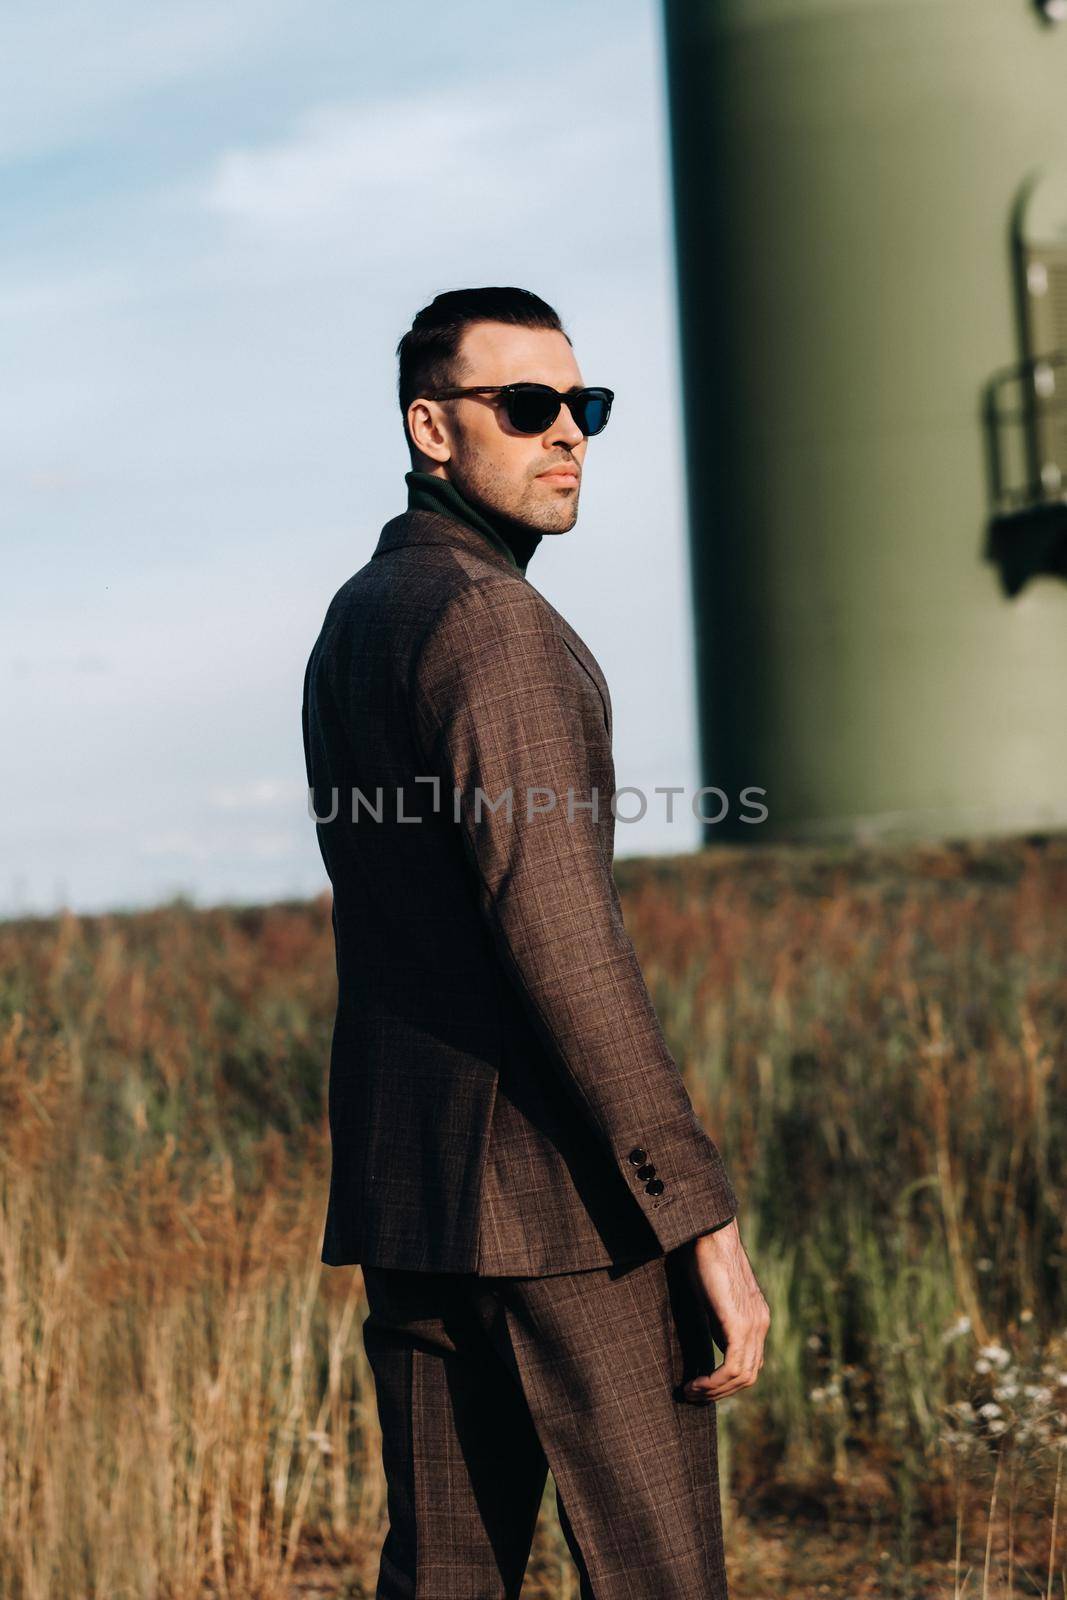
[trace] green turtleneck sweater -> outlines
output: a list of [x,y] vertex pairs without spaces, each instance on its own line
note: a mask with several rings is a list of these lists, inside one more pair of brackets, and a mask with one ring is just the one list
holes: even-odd
[[475,508],[449,480],[424,471],[410,470],[405,475],[408,491],[408,509],[426,510],[458,519],[477,530],[525,576],[527,564],[542,537],[541,533],[509,518]]

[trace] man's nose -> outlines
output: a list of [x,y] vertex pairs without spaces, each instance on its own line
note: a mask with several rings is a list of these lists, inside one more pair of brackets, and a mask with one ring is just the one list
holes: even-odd
[[582,441],[585,437],[575,421],[567,404],[562,404],[556,420],[547,432],[547,442],[552,443],[559,443],[568,445],[572,448]]

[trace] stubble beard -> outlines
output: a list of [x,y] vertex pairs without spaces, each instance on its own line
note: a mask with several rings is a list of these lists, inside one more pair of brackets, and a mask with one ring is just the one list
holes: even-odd
[[543,533],[564,532],[573,527],[577,520],[580,489],[564,491],[545,485],[537,485],[533,478],[517,484],[489,463],[482,463],[464,467],[458,475],[454,463],[451,475],[460,493],[491,514],[514,522],[525,529]]

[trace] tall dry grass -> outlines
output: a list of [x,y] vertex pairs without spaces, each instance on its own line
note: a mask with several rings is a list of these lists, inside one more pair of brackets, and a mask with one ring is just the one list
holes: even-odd
[[[827,1514],[842,1531],[875,1524],[906,1571],[932,1527],[958,1530],[963,1554],[978,1545],[968,1593],[1067,1593],[1062,1546],[1054,1520],[1067,1415],[1067,838],[1056,836],[945,847],[856,850],[723,850],[664,863],[621,863],[619,878],[659,1014],[706,1117],[742,1180],[744,1234],[775,1312],[761,1392],[722,1406],[735,1504],[755,1515],[779,1506]],[[1014,1499],[994,1488],[1000,1467],[1017,1491]]]
[[[736,850],[618,867],[626,914],[670,1042],[743,1197],[742,1229],[775,1313],[760,1387],[720,1407],[738,1594],[746,1592],[744,1527],[782,1510],[828,1517],[847,1543],[873,1527],[898,1573],[917,1571],[922,1548],[937,1543],[959,1594],[1063,1593],[1062,1512],[1053,1526],[1067,1408],[1067,1236],[1067,838],[926,851]],[[313,1555],[332,1568],[327,1593],[370,1593],[384,1513],[376,1414],[358,1330],[364,1311],[359,1272],[319,1267],[327,1172],[323,1122],[335,975],[328,902],[200,913],[178,903],[150,913],[0,924],[0,1597],[4,1600],[287,1595]],[[546,1516],[527,1587],[530,1594],[577,1594],[558,1535]]]
[[267,1595],[278,1591],[311,1524],[326,1515],[339,1536],[373,1536],[382,1512],[373,1409],[355,1326],[361,1286],[355,1273],[323,1281],[318,1259],[323,1163],[319,1050],[329,998],[329,932],[319,912],[275,910],[238,917],[176,909],[143,915],[0,928],[0,1096],[4,1130],[0,1194],[0,1594],[26,1600],[87,1596]]

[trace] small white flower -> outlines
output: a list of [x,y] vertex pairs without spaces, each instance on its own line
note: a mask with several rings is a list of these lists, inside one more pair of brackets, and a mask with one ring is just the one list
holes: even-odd
[[992,1366],[991,1362],[984,1358],[979,1357],[974,1364],[974,1370],[980,1374],[987,1374],[992,1370]]
[[1032,1309],[1025,1308],[1020,1311],[1020,1321],[1025,1324],[1031,1322],[1034,1316]]
[[980,1355],[997,1366],[1002,1368],[1010,1364],[1011,1360],[1010,1352],[998,1343],[994,1342],[980,1348]]
[[942,1334],[942,1341],[947,1343],[971,1331],[971,1319],[966,1315],[960,1315]]
[[1019,1385],[1016,1383],[1006,1383],[995,1387],[993,1392],[996,1399],[1002,1401],[1015,1399],[1019,1392]]
[[841,1391],[839,1382],[835,1379],[825,1385],[816,1387],[809,1391],[809,1399],[816,1404],[826,1403],[835,1399]]
[[1006,1430],[1007,1424],[1005,1421],[998,1419],[992,1419],[988,1424],[990,1432],[998,1435],[1002,1433]]
[[994,1402],[990,1401],[985,1403],[978,1408],[978,1414],[986,1419],[1000,1417],[1002,1413],[1002,1408]]

